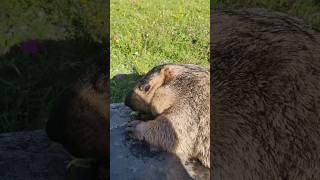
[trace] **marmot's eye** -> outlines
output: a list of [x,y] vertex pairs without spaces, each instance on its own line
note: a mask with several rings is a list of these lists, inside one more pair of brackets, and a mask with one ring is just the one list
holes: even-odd
[[150,87],[150,85],[146,85],[144,88],[145,93],[146,92],[149,91]]

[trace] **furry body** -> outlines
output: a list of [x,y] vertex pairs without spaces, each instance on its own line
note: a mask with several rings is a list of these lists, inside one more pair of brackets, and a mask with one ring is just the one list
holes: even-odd
[[165,64],[154,68],[150,71],[138,82],[136,86],[126,99],[126,105],[137,111],[149,114],[154,118],[147,121],[134,121],[129,124],[128,130],[132,137],[140,140],[144,140],[151,145],[159,147],[167,151],[175,153],[183,161],[190,159],[198,159],[205,167],[210,167],[210,157],[209,153],[210,145],[210,129],[209,122],[210,102],[209,98],[210,94],[210,75],[208,71],[196,65],[183,65]]

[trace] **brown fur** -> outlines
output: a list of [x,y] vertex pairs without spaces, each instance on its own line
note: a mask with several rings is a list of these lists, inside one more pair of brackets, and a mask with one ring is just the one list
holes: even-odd
[[259,9],[255,10],[223,11],[212,10],[211,19],[211,76],[211,108],[212,129],[211,134],[212,166],[211,179],[222,180],[236,179],[241,180],[255,179],[264,180],[292,180],[319,179],[320,175],[320,33],[313,30],[300,20],[278,13]]
[[[133,90],[128,96],[126,100],[126,104],[133,109],[148,114],[152,114],[155,118],[146,122],[142,121],[134,121],[128,124],[128,131],[132,137],[140,140],[144,140],[151,145],[159,147],[170,152],[176,153],[183,161],[190,159],[199,159],[206,167],[210,167],[209,156],[209,142],[210,138],[209,115],[209,72],[195,65],[180,65],[166,64],[154,68],[141,79]],[[148,91],[145,89],[150,86]]]
[[90,71],[81,78],[69,89],[64,92],[55,104],[47,123],[46,130],[48,135],[52,140],[62,144],[72,155],[78,158],[86,158],[95,159],[105,167],[108,170],[109,160],[108,136],[109,124],[108,91],[108,80],[105,72],[96,70],[99,68],[95,68],[94,72]]

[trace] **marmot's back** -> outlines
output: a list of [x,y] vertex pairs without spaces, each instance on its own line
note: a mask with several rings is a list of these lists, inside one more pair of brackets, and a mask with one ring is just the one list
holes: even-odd
[[308,27],[298,20],[279,13],[265,11],[259,10],[225,11],[224,12],[213,10],[211,17],[212,29],[211,34],[213,40],[211,44],[212,94],[212,112],[211,116],[213,121],[211,133],[213,172],[214,179],[315,179],[320,177],[320,87],[320,34]]

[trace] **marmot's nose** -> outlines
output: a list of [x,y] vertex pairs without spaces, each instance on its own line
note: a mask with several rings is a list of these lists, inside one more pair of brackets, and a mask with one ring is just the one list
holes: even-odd
[[130,91],[126,97],[125,100],[125,105],[131,108],[131,98],[133,91]]

